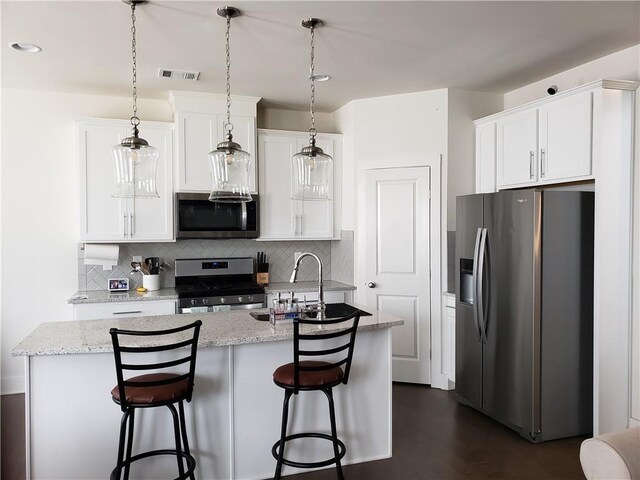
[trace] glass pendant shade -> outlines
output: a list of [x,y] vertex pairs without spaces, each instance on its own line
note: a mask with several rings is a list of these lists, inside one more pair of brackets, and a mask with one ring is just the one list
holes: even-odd
[[[212,189],[209,198],[210,201],[233,203],[247,202],[252,200],[249,187],[249,177],[251,161],[252,161],[250,154],[242,150],[239,145],[229,141],[220,143],[216,150],[209,153],[210,159],[212,183]],[[229,146],[230,143],[238,147]]]
[[[292,199],[301,200],[330,200],[330,194],[329,187],[332,176],[332,158],[317,147],[306,147],[299,153],[295,154],[292,158],[292,168],[294,183],[292,195]],[[316,151],[307,151],[312,149]]]
[[[158,198],[156,178],[156,173],[159,155],[158,150],[151,146],[147,145],[139,145],[131,146],[125,143],[127,139],[113,148],[113,157],[115,162],[116,182],[116,189],[112,197],[121,198]],[[145,143],[143,139],[138,139]]]

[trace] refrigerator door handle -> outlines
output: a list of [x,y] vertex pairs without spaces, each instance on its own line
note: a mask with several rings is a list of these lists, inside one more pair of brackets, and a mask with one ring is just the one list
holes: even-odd
[[478,341],[482,341],[482,336],[480,327],[478,305],[478,267],[480,251],[480,247],[483,228],[478,228],[477,231],[474,249],[472,281],[472,289],[474,297],[473,302],[473,317],[477,333]]
[[486,328],[486,321],[485,323],[486,315],[484,305],[484,282],[483,282],[485,267],[485,261],[487,254],[487,228],[482,228],[479,251],[479,260],[478,273],[476,281],[476,290],[478,321],[482,343],[487,343]]

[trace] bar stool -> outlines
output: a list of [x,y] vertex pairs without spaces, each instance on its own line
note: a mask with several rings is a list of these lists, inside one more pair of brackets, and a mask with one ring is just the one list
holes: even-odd
[[[176,455],[179,476],[174,480],[195,479],[194,473],[196,461],[190,453],[186,430],[183,401],[191,402],[193,390],[198,339],[200,329],[202,322],[198,320],[191,324],[171,329],[156,331],[137,331],[110,329],[113,344],[118,384],[111,391],[113,401],[119,404],[123,413],[120,429],[117,464],[110,476],[110,480],[118,480],[124,470],[124,480],[128,479],[131,464],[145,458],[161,455]],[[173,419],[175,450],[165,449],[141,453],[132,457],[135,411],[139,408],[151,408],[165,406],[170,410]],[[143,362],[144,353],[161,352],[163,357],[173,350],[173,358],[158,362]],[[124,370],[143,371],[153,370],[155,372],[124,379]],[[186,373],[175,373],[162,370],[182,365]],[[143,342],[123,337],[154,337],[152,341]],[[154,346],[135,346],[141,343],[146,343]],[[174,407],[177,402],[179,411]],[[186,461],[187,469],[183,468]],[[126,344],[121,346],[121,340]]]
[[[301,468],[316,468],[336,464],[338,479],[344,479],[341,462],[346,452],[346,445],[337,438],[335,412],[332,388],[342,383],[347,384],[349,376],[355,340],[360,314],[356,312],[348,317],[324,320],[294,319],[293,361],[276,369],[273,375],[274,383],[285,390],[280,439],[272,446],[272,454],[277,461],[274,479],[280,479],[283,465]],[[289,401],[292,395],[296,395],[301,391],[323,391],[328,399],[331,435],[323,433],[299,433],[287,435]],[[284,458],[285,443],[299,438],[321,438],[333,443],[334,457],[326,460],[314,462],[298,462]],[[344,323],[347,327],[332,331],[322,330],[326,326],[333,326]],[[300,333],[301,325],[312,325],[316,328],[304,328],[304,333]],[[327,349],[326,342],[318,342],[328,339],[335,339]],[[314,358],[314,360],[300,360],[307,357]],[[319,343],[326,348],[317,347]]]

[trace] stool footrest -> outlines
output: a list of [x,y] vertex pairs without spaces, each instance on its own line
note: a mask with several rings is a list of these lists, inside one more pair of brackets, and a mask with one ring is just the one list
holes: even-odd
[[[339,460],[343,458],[346,452],[346,446],[341,440],[336,439],[339,451],[338,458],[333,457],[324,461],[310,462],[296,462],[283,458],[283,464],[288,466],[300,468],[317,468],[335,464]],[[322,433],[301,433],[297,434],[291,435],[285,437],[284,442],[278,441],[272,446],[272,454],[277,461],[279,457],[279,447],[282,448],[281,443],[285,443],[291,440],[303,438],[318,438],[327,440],[333,443],[334,441],[333,437],[330,435]]]
[[132,465],[135,461],[154,456],[167,455],[181,456],[187,463],[187,469],[184,474],[174,479],[175,480],[185,480],[191,476],[195,472],[196,463],[195,459],[192,455],[185,452],[179,452],[175,450],[167,449],[157,450],[142,453],[131,457],[130,461],[123,461],[121,464],[117,465],[111,473],[110,480],[115,480],[118,468],[123,469],[128,465]]

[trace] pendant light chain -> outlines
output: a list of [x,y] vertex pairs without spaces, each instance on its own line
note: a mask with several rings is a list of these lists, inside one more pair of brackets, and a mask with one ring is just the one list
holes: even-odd
[[227,110],[227,121],[225,125],[225,129],[226,129],[229,135],[233,129],[233,126],[230,120],[231,95],[230,90],[230,68],[231,64],[230,59],[230,30],[231,16],[227,14],[226,19],[227,24],[225,37],[226,39],[226,88],[227,100],[226,104]]
[[314,47],[315,29],[313,25],[310,28],[310,68],[311,90],[310,115],[311,113],[311,128],[309,131],[311,138],[311,144],[315,144],[315,137],[317,132],[315,126],[315,86],[314,67],[315,69],[314,60]]
[[140,122],[137,113],[137,71],[136,30],[135,2],[131,2],[131,16],[132,24],[131,28],[132,38],[132,85],[133,107],[133,115],[131,118],[131,123],[135,128]]

